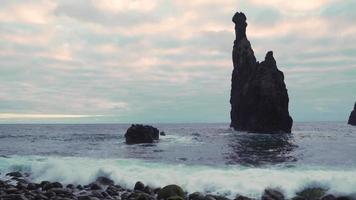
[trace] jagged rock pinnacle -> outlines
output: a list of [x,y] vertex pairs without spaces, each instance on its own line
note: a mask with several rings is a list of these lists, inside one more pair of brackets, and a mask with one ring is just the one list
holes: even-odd
[[235,31],[236,37],[234,44],[232,55],[234,69],[232,73],[231,94],[230,100],[231,108],[231,125],[234,129],[251,132],[270,133],[283,132],[290,133],[293,121],[289,114],[288,108],[289,100],[283,73],[278,70],[276,60],[274,59],[272,51],[267,52],[264,61],[260,63],[256,61],[253,50],[246,36],[246,16],[241,12],[237,12],[232,19],[235,24]]
[[233,17],[232,20],[235,24],[235,33],[236,37],[235,42],[236,43],[240,41],[244,38],[246,37],[246,26],[247,28],[246,18],[245,14],[241,12],[242,13],[237,12]]

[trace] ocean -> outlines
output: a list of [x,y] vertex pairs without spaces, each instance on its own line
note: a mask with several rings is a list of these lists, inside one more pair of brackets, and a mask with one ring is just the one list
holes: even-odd
[[0,177],[11,171],[20,171],[24,173],[28,173],[33,181],[47,180],[68,183],[86,184],[94,180],[99,176],[107,176],[116,182],[131,189],[137,180],[154,187],[162,186],[170,184],[177,184],[190,193],[197,191],[233,197],[237,194],[253,197],[260,197],[266,187],[280,188],[288,197],[292,197],[296,192],[306,187],[319,186],[328,188],[331,193],[344,195],[348,195],[356,192],[356,127],[349,126],[344,122],[314,122],[306,123],[296,122],[293,127],[292,134],[257,134],[234,131],[229,128],[228,124],[220,123],[212,124],[151,124],[167,134],[160,137],[159,142],[152,144],[125,145],[124,133],[131,124],[4,124],[0,125]]

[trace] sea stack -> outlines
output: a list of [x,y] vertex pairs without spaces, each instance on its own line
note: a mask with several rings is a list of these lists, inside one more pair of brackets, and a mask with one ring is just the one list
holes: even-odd
[[159,140],[159,130],[156,128],[152,126],[148,125],[136,124],[132,124],[127,130],[124,136],[125,136],[126,142],[128,144],[133,144],[148,143],[152,143],[158,140]]
[[354,107],[354,108],[352,112],[351,112],[349,117],[348,124],[355,126],[356,126],[356,101]]
[[272,50],[266,53],[265,60],[260,63],[256,60],[252,47],[246,35],[246,16],[242,13],[237,12],[232,19],[235,24],[235,32],[236,38],[234,42],[232,55],[233,65],[230,102],[231,106],[231,122],[230,126],[236,130],[259,133],[290,133],[293,121],[289,114],[288,108],[289,100],[283,73],[277,67]]

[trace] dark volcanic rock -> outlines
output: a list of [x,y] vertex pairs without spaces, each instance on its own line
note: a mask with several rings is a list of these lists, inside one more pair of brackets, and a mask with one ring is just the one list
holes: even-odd
[[168,200],[169,198],[174,197],[176,200],[176,197],[185,198],[185,194],[182,188],[177,185],[168,185],[162,188],[162,189],[158,191],[157,198],[158,200],[165,199],[163,200]]
[[355,126],[356,126],[356,101],[354,107],[354,108],[349,117],[348,124]]
[[236,37],[233,49],[232,56],[234,68],[232,74],[231,95],[230,99],[231,109],[231,126],[236,130],[261,133],[282,133],[280,132],[290,133],[293,121],[289,114],[288,108],[289,100],[283,73],[277,67],[272,50],[265,55],[265,60],[260,63],[256,61],[253,50],[249,41],[246,36],[246,16],[242,13],[237,12],[233,17],[232,21],[235,23],[235,31]]
[[320,198],[320,200],[334,200],[337,198],[333,195],[331,194],[327,194],[329,195],[326,195]]
[[42,189],[45,190],[49,190],[53,188],[63,188],[62,184],[58,182],[54,182],[52,183],[48,183],[42,186]]
[[283,193],[280,192],[280,191],[273,189],[265,189],[264,193],[261,198],[261,200],[283,200],[285,199]]
[[126,132],[125,136],[127,145],[128,144],[148,143],[153,143],[154,141],[159,139],[159,130],[156,128],[148,125],[134,124],[126,131]]
[[16,177],[17,178],[22,177],[22,174],[19,172],[11,172],[6,174],[7,176]]
[[297,197],[301,197],[306,200],[318,200],[326,194],[327,190],[327,189],[319,187],[313,187],[311,188],[306,188],[301,191],[296,193],[299,196]]
[[107,177],[101,176],[102,177],[98,177],[96,180],[96,182],[97,182],[103,185],[114,185],[114,181]]
[[137,182],[136,183],[134,187],[134,190],[138,190],[143,191],[145,187],[143,183],[139,181]]

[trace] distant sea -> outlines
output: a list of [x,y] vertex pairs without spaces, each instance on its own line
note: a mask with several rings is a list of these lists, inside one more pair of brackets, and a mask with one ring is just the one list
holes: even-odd
[[227,124],[152,124],[156,127],[165,132],[167,136],[161,136],[159,142],[152,144],[125,145],[124,133],[131,124],[89,124],[85,125],[63,124],[34,124],[28,125],[24,124],[0,125],[0,177],[11,171],[20,171],[28,173],[34,181],[48,180],[69,183],[87,184],[99,176],[108,176],[120,185],[132,188],[136,181],[141,181],[154,187],[175,183],[181,186],[189,192],[197,191],[224,195],[234,197],[237,193],[258,198],[266,187],[279,187],[290,197],[297,191],[313,185],[326,187],[336,194],[349,194],[356,191],[356,127],[349,126],[344,122],[312,122],[310,123],[294,123],[292,134],[284,135],[256,134],[232,131]]

